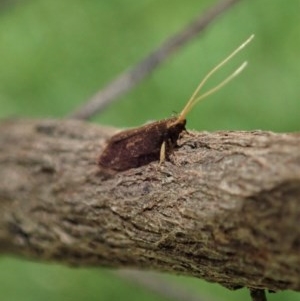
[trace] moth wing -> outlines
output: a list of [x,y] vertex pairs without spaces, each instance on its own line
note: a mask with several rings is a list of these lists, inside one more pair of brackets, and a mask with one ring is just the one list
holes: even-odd
[[118,133],[111,138],[99,159],[99,163],[100,165],[114,169],[123,170],[133,167],[139,167],[142,160],[154,161],[159,153],[160,147],[163,141],[164,123],[160,121],[147,125]]
[[120,142],[129,139],[134,136],[139,135],[143,128],[142,127],[140,128],[135,128],[127,130],[122,131],[116,134],[110,138],[109,143]]

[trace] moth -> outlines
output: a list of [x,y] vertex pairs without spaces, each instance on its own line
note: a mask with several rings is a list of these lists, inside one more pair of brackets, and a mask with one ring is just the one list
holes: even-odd
[[237,69],[220,83],[203,94],[199,93],[204,85],[211,76],[224,65],[241,50],[253,39],[254,35],[251,35],[248,39],[237,48],[206,75],[200,83],[178,116],[158,121],[136,128],[123,131],[113,136],[109,139],[105,148],[99,157],[98,164],[101,169],[109,173],[114,173],[146,165],[153,161],[159,161],[160,164],[166,160],[174,149],[178,146],[178,140],[182,133],[186,132],[186,116],[197,103],[220,89],[240,73],[246,67],[247,62],[242,63]]

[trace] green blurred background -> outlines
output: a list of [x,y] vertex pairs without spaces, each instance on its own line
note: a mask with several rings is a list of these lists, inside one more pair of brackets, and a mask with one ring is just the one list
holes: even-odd
[[[147,0],[92,0],[86,1],[72,0],[34,0],[22,1],[0,2],[0,118],[12,117],[62,118],[80,105],[119,73],[138,62],[167,38],[176,32],[215,2],[210,0],[169,1]],[[246,58],[249,62],[249,66],[242,75],[221,91],[195,108],[188,117],[188,128],[200,130],[242,130],[259,129],[277,131],[299,131],[300,125],[299,77],[300,73],[300,24],[299,19],[300,1],[260,0],[248,1],[244,0],[220,18],[201,35],[175,54],[138,86],[109,107],[100,115],[94,118],[92,122],[123,127],[136,126],[151,120],[165,118],[180,110],[202,77],[215,65],[252,33],[256,35],[255,39],[221,74],[211,81],[211,86],[236,67]],[[103,269],[74,269],[62,266],[33,263],[11,258],[0,258],[0,300],[18,301],[31,300],[164,300],[156,295],[116,277],[111,271]],[[176,276],[165,276],[212,300],[250,300],[246,290],[231,292],[217,285],[207,283],[200,280]],[[288,292],[269,295],[269,300],[300,300],[300,294]]]

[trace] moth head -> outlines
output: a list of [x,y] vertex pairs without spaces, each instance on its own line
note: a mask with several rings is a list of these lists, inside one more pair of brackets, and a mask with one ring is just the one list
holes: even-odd
[[214,93],[219,90],[228,83],[234,78],[241,73],[243,69],[247,66],[247,61],[243,62],[236,70],[216,86],[205,92],[201,94],[200,92],[204,85],[211,76],[222,67],[230,60],[248,44],[254,37],[253,33],[248,39],[244,42],[229,55],[209,72],[207,74],[199,84],[194,92],[177,118],[175,119],[174,124],[180,124],[185,122],[187,115],[196,104],[210,95]]

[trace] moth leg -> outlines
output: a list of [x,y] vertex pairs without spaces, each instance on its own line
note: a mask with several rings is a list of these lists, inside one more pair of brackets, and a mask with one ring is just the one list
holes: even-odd
[[192,137],[195,137],[196,136],[195,133],[189,131],[185,129],[180,133],[180,137],[184,136],[185,135]]
[[160,151],[160,156],[159,165],[160,165],[165,161],[166,157],[166,142],[164,141],[161,146]]

